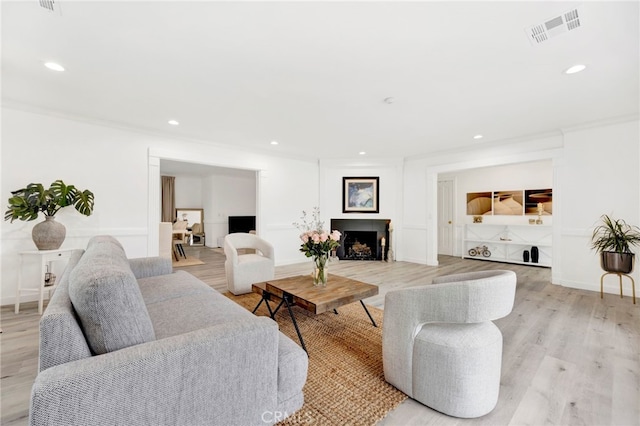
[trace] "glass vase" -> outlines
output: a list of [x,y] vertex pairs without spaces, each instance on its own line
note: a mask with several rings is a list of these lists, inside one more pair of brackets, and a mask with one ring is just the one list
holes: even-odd
[[327,282],[328,276],[328,261],[329,255],[328,253],[317,256],[314,256],[314,261],[313,282],[314,286],[325,287]]

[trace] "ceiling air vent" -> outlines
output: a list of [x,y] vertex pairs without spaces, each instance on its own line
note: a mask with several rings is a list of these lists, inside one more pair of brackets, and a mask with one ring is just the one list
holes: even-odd
[[60,3],[58,0],[38,0],[38,4],[42,9],[40,10],[44,10],[48,12],[53,12],[58,15],[62,17],[62,11]]
[[581,26],[578,9],[574,9],[552,18],[544,22],[525,29],[529,40],[534,45],[539,44],[559,35],[576,29]]
[[39,0],[39,5],[43,8],[48,10],[52,12],[54,12],[54,0]]

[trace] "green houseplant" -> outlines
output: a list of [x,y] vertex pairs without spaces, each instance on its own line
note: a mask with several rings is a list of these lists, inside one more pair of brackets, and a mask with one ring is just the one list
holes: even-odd
[[608,215],[603,215],[601,218],[601,224],[594,228],[591,239],[591,247],[601,255],[601,265],[604,270],[608,272],[629,274],[633,269],[634,263],[634,254],[631,250],[632,246],[640,245],[640,228],[627,224],[623,219],[614,219]]
[[66,235],[66,229],[63,225],[55,221],[55,214],[64,207],[72,206],[81,214],[88,216],[92,215],[94,204],[94,194],[88,190],[79,190],[73,185],[67,185],[61,180],[56,180],[47,189],[40,183],[30,183],[26,187],[11,192],[11,196],[8,201],[9,204],[3,220],[13,222],[14,220],[31,221],[37,219],[41,211],[45,215],[45,221],[38,224],[32,229],[32,237],[39,250],[54,250],[60,247]]

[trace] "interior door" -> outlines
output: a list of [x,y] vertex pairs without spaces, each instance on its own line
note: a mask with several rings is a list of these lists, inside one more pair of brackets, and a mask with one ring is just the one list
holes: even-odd
[[453,187],[454,189],[453,180],[443,180],[438,182],[438,254],[453,256],[454,238],[453,209]]

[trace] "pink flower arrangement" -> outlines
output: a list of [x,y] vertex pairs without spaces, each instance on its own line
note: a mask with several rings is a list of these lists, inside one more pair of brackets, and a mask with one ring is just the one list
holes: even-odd
[[302,243],[300,251],[304,252],[307,257],[327,257],[330,252],[340,246],[340,242],[341,233],[336,230],[330,232],[324,229],[324,223],[319,219],[320,215],[318,206],[313,211],[311,222],[308,221],[307,213],[303,210],[302,223],[293,223],[297,228],[301,230],[300,239]]

